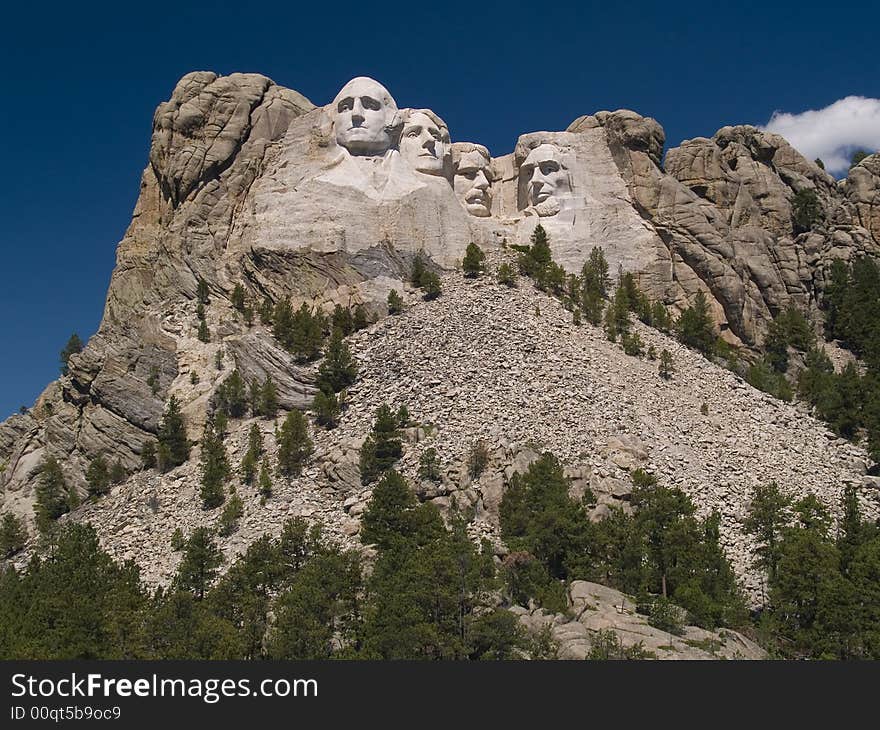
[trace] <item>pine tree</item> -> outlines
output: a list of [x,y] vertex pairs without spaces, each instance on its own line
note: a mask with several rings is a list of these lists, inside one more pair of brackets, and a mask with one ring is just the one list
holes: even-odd
[[169,401],[161,423],[157,437],[158,443],[158,464],[160,471],[165,472],[185,462],[189,457],[190,446],[187,438],[185,424],[176,397],[172,396]]
[[665,379],[669,380],[674,372],[673,358],[671,354],[668,350],[664,349],[660,352],[660,357],[658,371],[660,376]]
[[270,466],[268,457],[264,457],[260,469],[258,486],[260,494],[267,499],[272,496],[273,489]]
[[313,452],[314,447],[308,433],[308,424],[301,411],[293,410],[287,416],[277,436],[278,446],[278,470],[280,474],[289,477],[299,475]]
[[243,313],[245,309],[245,291],[243,287],[240,283],[237,283],[231,296],[231,303],[236,310]]
[[87,483],[87,490],[90,496],[95,497],[102,496],[109,493],[111,480],[107,463],[103,456],[98,456],[90,463],[85,475]]
[[258,417],[262,415],[262,387],[258,380],[254,379],[250,381],[249,390],[249,403],[251,410],[252,417]]
[[205,320],[201,319],[199,325],[197,335],[198,338],[201,342],[206,343],[210,342],[210,331]]
[[697,350],[706,355],[712,354],[715,348],[716,336],[713,323],[705,295],[702,290],[696,294],[693,304],[682,313],[675,325],[676,333],[679,340],[687,346]]
[[549,238],[543,226],[539,223],[535,228],[530,237],[530,245],[529,256],[539,269],[551,263],[552,259],[552,255],[549,244]]
[[364,485],[371,483],[383,472],[392,466],[402,454],[402,446],[399,436],[397,419],[388,404],[383,404],[377,411],[372,430],[362,446],[360,457],[361,480]]
[[262,453],[263,449],[263,442],[262,433],[258,425],[255,422],[250,429],[248,437],[248,448],[241,464],[242,481],[247,484],[251,484],[256,474],[257,464]]
[[364,329],[369,326],[369,321],[367,315],[366,309],[363,304],[357,304],[354,310],[353,319],[353,325],[354,331],[358,331]]
[[260,409],[264,418],[273,419],[276,417],[279,406],[279,402],[276,387],[271,377],[268,375],[262,387],[261,396],[261,404]]
[[220,535],[227,537],[234,533],[238,526],[239,521],[244,512],[244,506],[240,497],[233,488],[230,498],[226,503],[218,521],[218,530]]
[[387,471],[373,489],[373,494],[370,502],[362,517],[361,541],[365,544],[377,544],[382,550],[390,547],[395,538],[408,535],[413,528],[412,512],[417,504],[417,500],[404,479],[396,470],[392,469]]
[[435,482],[441,481],[441,472],[440,465],[436,449],[432,447],[426,449],[420,457],[418,475],[420,479]]
[[396,290],[392,289],[388,294],[387,301],[388,311],[390,315],[395,315],[400,314],[403,310],[403,301],[400,295]]
[[769,484],[756,487],[752,496],[743,525],[744,531],[754,536],[756,543],[754,564],[756,568],[767,571],[772,581],[776,573],[779,560],[779,546],[784,528],[791,522],[791,500],[783,495],[774,481]]
[[354,331],[354,325],[352,313],[350,308],[343,308],[340,304],[336,304],[331,319],[331,329],[339,329],[346,337]]
[[115,485],[120,484],[128,477],[128,473],[125,467],[119,459],[116,459],[110,468],[109,475],[110,482]]
[[315,414],[317,423],[329,429],[335,428],[338,424],[340,409],[338,398],[333,392],[329,393],[319,390],[315,396],[311,407]]
[[485,254],[479,246],[472,242],[467,245],[465,256],[462,261],[462,269],[466,277],[473,278],[482,274],[485,268]]
[[246,384],[237,367],[220,385],[217,392],[217,408],[231,418],[240,418],[244,416],[247,410],[248,400]]
[[604,254],[602,247],[594,246],[591,250],[588,261],[583,266],[581,275],[582,289],[582,295],[585,299],[588,295],[599,300],[607,299],[611,284],[609,273],[609,266]]
[[428,270],[422,278],[423,284],[422,283],[423,298],[427,301],[435,299],[441,294],[441,283],[437,274]]
[[294,315],[292,333],[288,349],[295,355],[300,362],[308,362],[317,358],[320,354],[320,350],[323,343],[323,318],[318,314],[313,313],[305,301]]
[[225,497],[223,486],[229,475],[230,470],[225,448],[221,439],[209,421],[206,425],[201,447],[201,496],[203,508],[207,510],[213,509],[223,504]]
[[22,520],[12,513],[7,512],[0,521],[0,560],[8,559],[23,549],[27,540],[27,532]]
[[504,262],[498,266],[497,277],[498,283],[512,288],[516,287],[516,274],[512,266],[508,262]]
[[209,304],[209,289],[206,281],[199,276],[197,287],[197,298],[198,302],[204,305]]
[[427,271],[422,254],[418,253],[414,258],[412,264],[410,275],[410,280],[413,285],[417,287],[422,287],[424,283],[423,279]]
[[83,349],[83,344],[78,335],[75,333],[70,337],[60,355],[61,367],[61,371],[62,375],[68,375],[68,365],[70,357],[74,354],[80,353]]
[[35,507],[36,523],[39,530],[44,533],[50,530],[53,522],[72,508],[71,504],[72,491],[67,485],[60,465],[54,456],[46,456],[38,468],[39,474],[39,480],[36,487],[36,498]]
[[259,312],[261,323],[265,325],[273,324],[274,314],[275,308],[270,298],[267,295],[264,299],[260,307]]
[[328,394],[337,392],[354,383],[358,372],[358,367],[352,356],[348,346],[344,341],[340,330],[335,330],[330,340],[323,361],[319,367],[316,383],[321,390]]
[[190,592],[199,600],[203,600],[224,561],[223,554],[215,544],[207,527],[200,527],[195,529],[186,544],[183,556],[173,583],[176,589]]

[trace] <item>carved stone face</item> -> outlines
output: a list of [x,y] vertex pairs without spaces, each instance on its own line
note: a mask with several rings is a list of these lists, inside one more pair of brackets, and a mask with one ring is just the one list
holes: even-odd
[[541,144],[530,152],[520,168],[520,174],[527,182],[527,192],[529,204],[536,207],[540,215],[551,215],[559,210],[559,200],[571,194],[571,185],[568,172],[563,163],[561,153],[555,145]]
[[385,87],[372,79],[365,77],[357,77],[346,84],[339,93],[332,104],[332,111],[336,141],[353,155],[383,155],[392,144],[392,131],[397,111],[396,103]]
[[491,181],[490,160],[487,152],[485,156],[478,148],[467,152],[462,153],[455,166],[453,185],[456,194],[470,214],[479,217],[487,217],[491,215]]
[[404,123],[400,144],[400,151],[405,160],[417,171],[430,175],[443,176],[446,171],[449,152],[449,133],[442,121],[432,113],[420,110],[412,110]]

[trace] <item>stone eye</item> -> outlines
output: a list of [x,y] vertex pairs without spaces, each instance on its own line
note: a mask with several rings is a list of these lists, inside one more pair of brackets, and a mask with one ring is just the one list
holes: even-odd
[[347,98],[340,101],[338,105],[338,112],[341,112],[349,110],[353,108],[353,98]]
[[361,101],[365,109],[376,111],[381,108],[380,102],[376,100],[369,97],[362,97]]

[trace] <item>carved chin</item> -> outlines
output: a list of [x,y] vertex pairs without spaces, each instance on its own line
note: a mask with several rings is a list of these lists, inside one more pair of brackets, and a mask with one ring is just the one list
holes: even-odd
[[466,207],[467,211],[472,215],[478,217],[487,217],[491,214],[489,209],[485,205],[481,204],[467,204]]
[[534,209],[538,216],[545,217],[555,215],[559,212],[561,207],[559,201],[554,195],[545,200],[534,205]]

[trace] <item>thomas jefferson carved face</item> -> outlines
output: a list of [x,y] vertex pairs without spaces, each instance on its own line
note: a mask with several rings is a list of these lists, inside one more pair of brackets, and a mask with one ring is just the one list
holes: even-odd
[[442,176],[446,173],[448,162],[450,137],[445,123],[430,110],[408,110],[400,141],[400,151],[405,160],[416,170],[429,175]]
[[470,214],[479,217],[487,217],[491,215],[491,177],[489,152],[484,146],[462,143],[462,147],[454,148],[454,172],[453,185],[455,193]]
[[559,200],[571,194],[571,185],[568,172],[563,162],[560,150],[553,144],[541,144],[530,152],[520,168],[520,174],[527,182],[528,203],[535,207],[540,215],[551,215],[559,211]]
[[334,128],[337,143],[348,150],[353,155],[382,155],[388,150],[393,141],[392,132],[397,112],[396,103],[385,87],[372,79],[365,77],[357,77],[346,84],[338,94],[332,105]]

